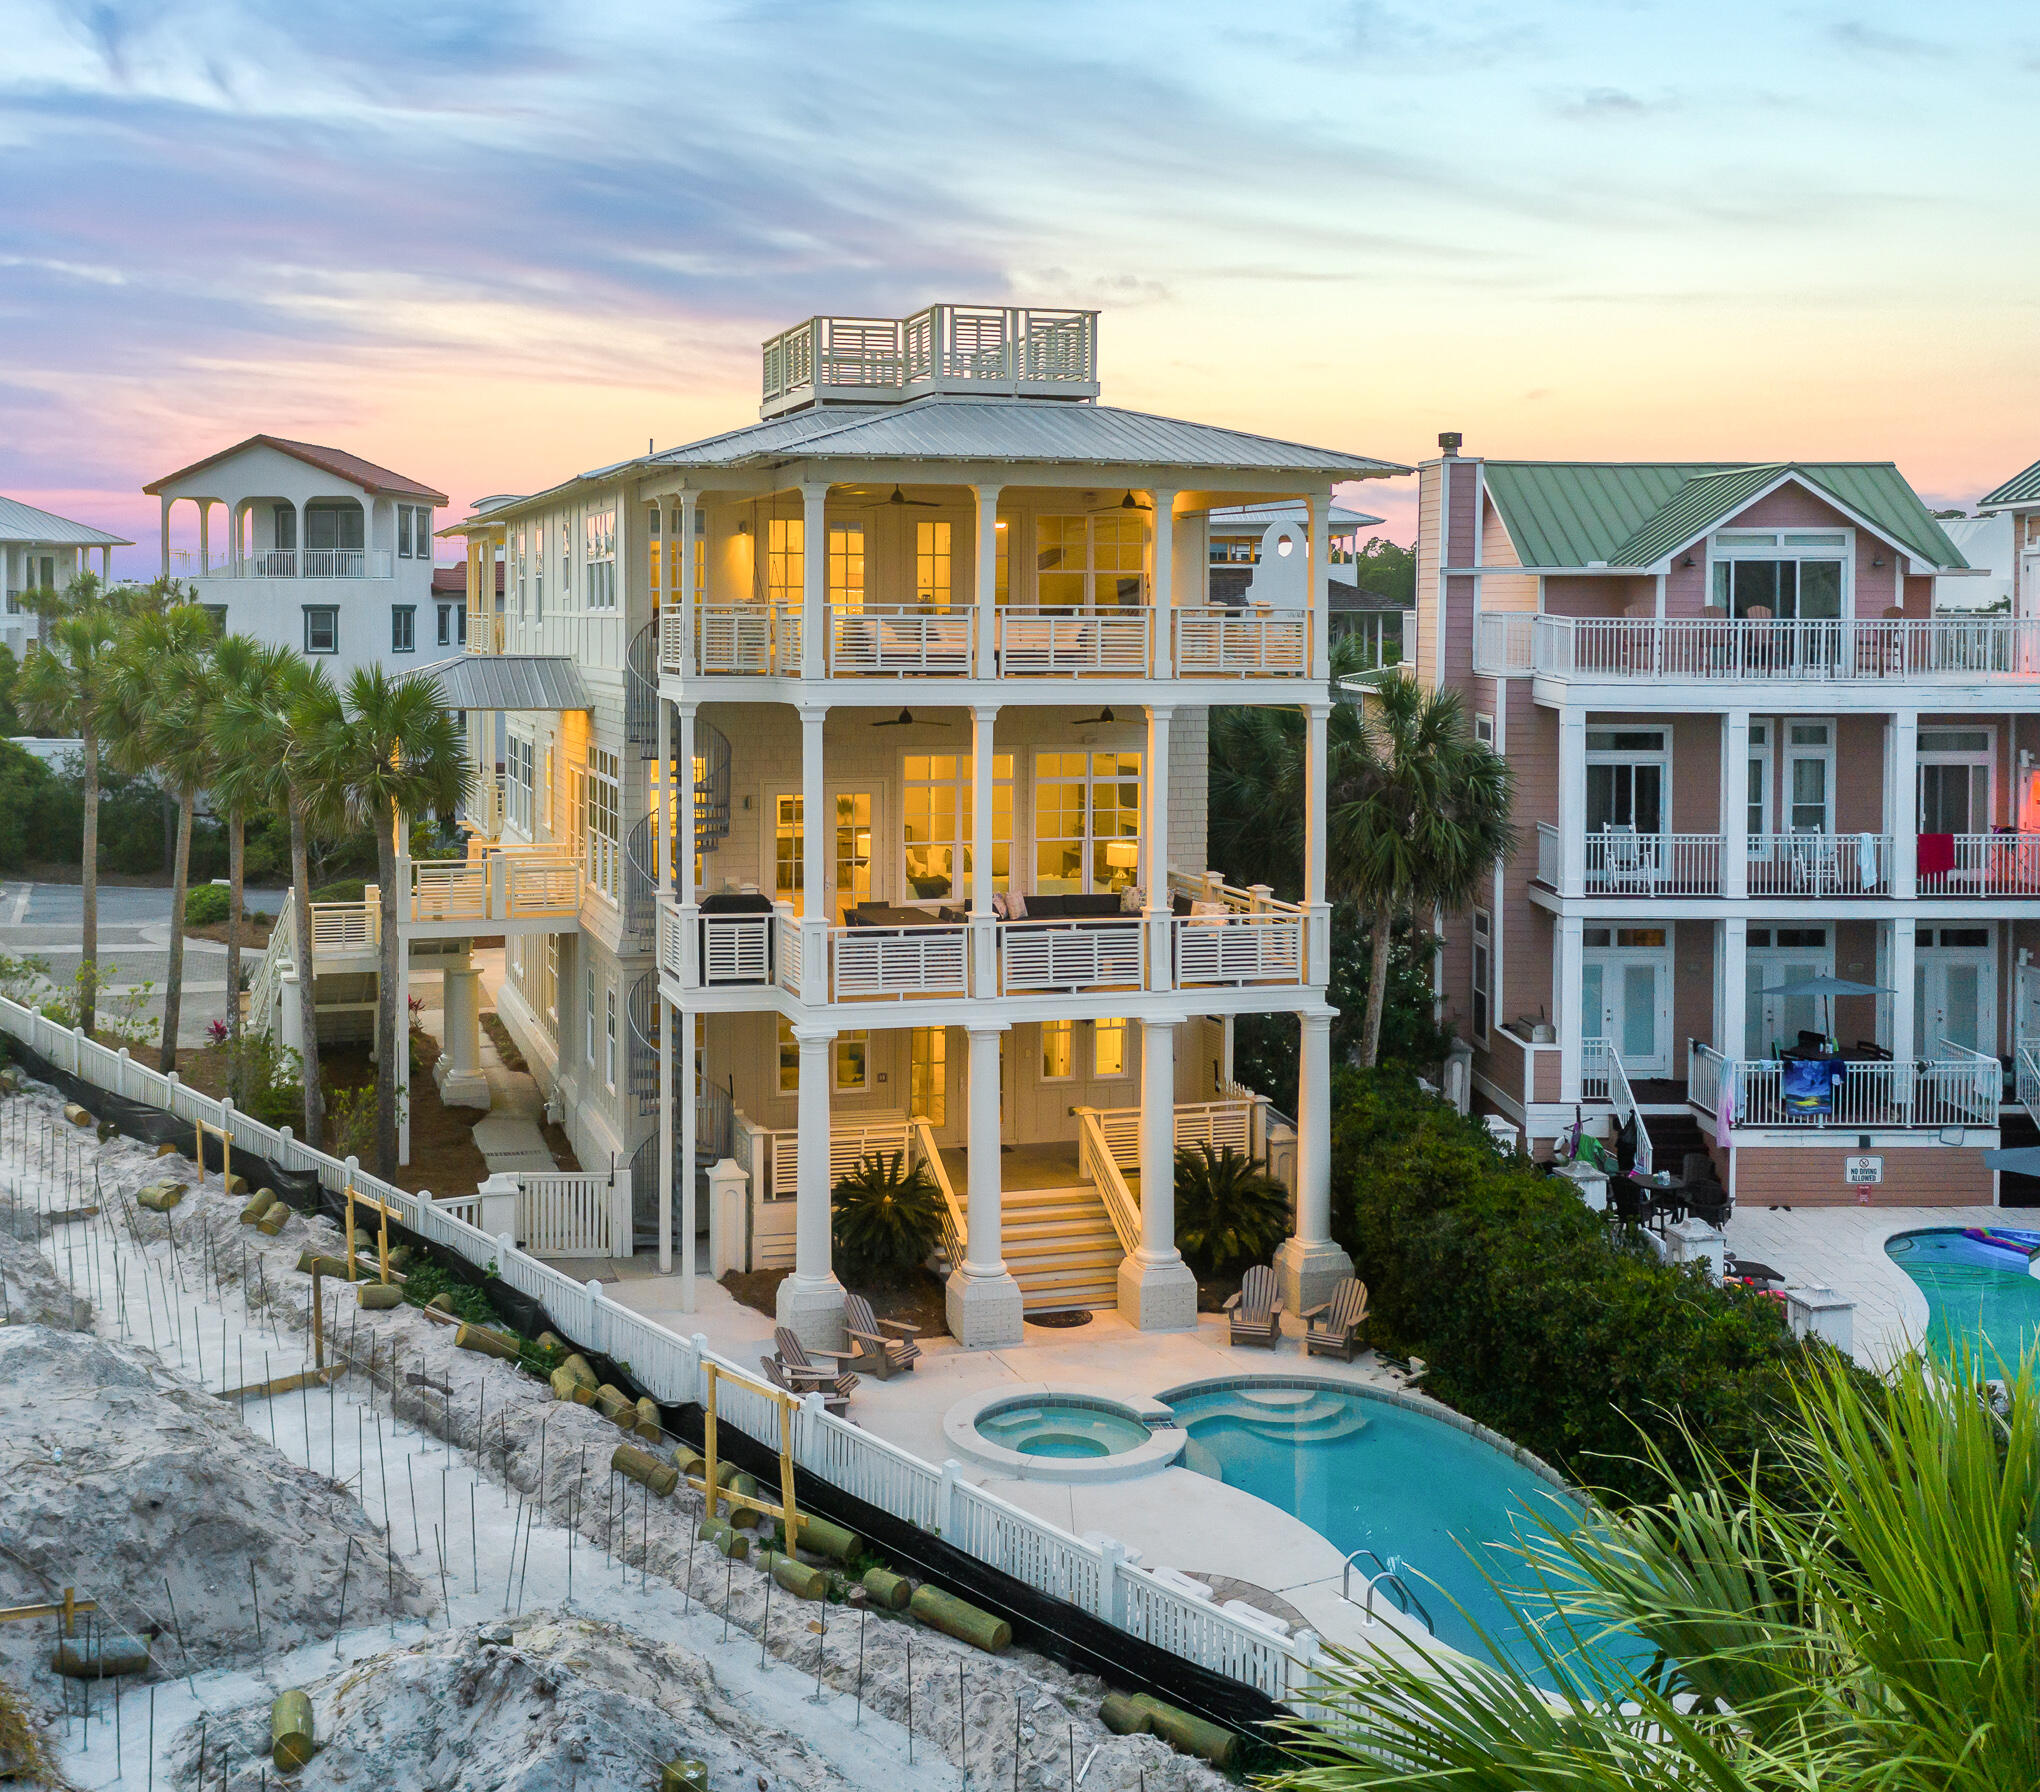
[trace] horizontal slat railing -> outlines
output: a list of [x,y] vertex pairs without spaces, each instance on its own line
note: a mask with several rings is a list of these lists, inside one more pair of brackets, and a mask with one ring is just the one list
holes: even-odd
[[1010,922],[999,927],[1001,993],[1141,987],[1144,981],[1143,924],[1137,917],[1122,920]]
[[868,605],[853,609],[832,607],[829,614],[829,670],[832,676],[915,673],[968,677],[973,671],[974,616],[970,610],[935,610],[903,605]]
[[1181,608],[1169,612],[1174,627],[1175,671],[1181,677],[1228,676],[1305,676],[1310,669],[1311,617],[1308,611],[1243,614],[1217,609]]
[[1234,914],[1218,917],[1175,917],[1170,924],[1175,934],[1177,983],[1181,986],[1234,985],[1253,983],[1301,983],[1304,975],[1303,920],[1294,914]]
[[1015,606],[1001,606],[997,621],[999,676],[1050,676],[1060,674],[1115,674],[1132,677],[1147,677],[1151,668],[1151,611],[1145,609],[1105,610],[1088,613],[1072,613]]
[[[1086,1541],[823,1410],[815,1397],[798,1413],[793,1441],[796,1461],[843,1491],[942,1538],[1034,1589],[1068,1602],[1163,1649],[1292,1704],[1306,1703],[1316,1660],[1315,1640],[1306,1635],[1286,1642],[1167,1587],[1105,1546]],[[291,1169],[313,1171],[330,1191],[352,1186],[387,1201],[411,1230],[478,1266],[490,1266],[509,1285],[542,1305],[555,1328],[576,1345],[628,1363],[633,1377],[662,1405],[697,1401],[705,1359],[748,1380],[751,1371],[609,1299],[595,1282],[580,1283],[505,1239],[491,1238],[468,1220],[468,1201],[441,1203],[395,1187],[231,1108],[10,1000],[0,999],[0,1029],[79,1079],[189,1119],[227,1127],[241,1144]],[[769,1447],[778,1442],[779,1407],[740,1381],[720,1381],[717,1418]],[[832,1175],[849,1166],[863,1148],[906,1148],[906,1121],[851,1130],[831,1143]]]

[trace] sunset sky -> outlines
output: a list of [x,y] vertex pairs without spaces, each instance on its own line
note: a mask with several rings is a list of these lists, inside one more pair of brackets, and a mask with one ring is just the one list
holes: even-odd
[[[0,1],[0,492],[138,537],[115,571],[153,571],[157,512],[142,483],[258,429],[338,445],[436,484],[464,504],[753,418],[760,338],[817,309],[896,315],[936,298],[1098,306],[1105,400],[1410,461],[1450,427],[1493,456],[1893,458],[1933,502],[1964,503],[2040,454],[2040,237],[2030,179],[2040,141],[2040,10],[2029,5],[1551,4],[968,4],[524,4],[524,0]],[[1406,540],[1413,494],[1407,482],[1363,497]]]

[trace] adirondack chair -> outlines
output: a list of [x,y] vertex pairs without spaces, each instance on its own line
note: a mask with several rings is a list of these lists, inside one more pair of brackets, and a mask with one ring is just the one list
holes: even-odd
[[897,1372],[911,1371],[922,1350],[913,1340],[921,1329],[904,1321],[877,1319],[867,1297],[848,1293],[845,1302],[846,1337],[858,1346],[850,1361],[853,1368],[867,1371],[883,1381]]
[[1224,1309],[1230,1320],[1230,1341],[1233,1346],[1252,1345],[1273,1350],[1280,1339],[1280,1301],[1273,1269],[1266,1265],[1254,1265],[1244,1273],[1241,1290],[1225,1301]]
[[[775,1327],[776,1358],[765,1359],[769,1363],[775,1363],[789,1392],[804,1393],[811,1390],[823,1393],[826,1403],[831,1395],[846,1400],[861,1378],[839,1366],[851,1360],[851,1353],[815,1349],[810,1352],[788,1327]],[[815,1357],[831,1358],[837,1366],[832,1367],[813,1361]]]
[[825,1410],[839,1417],[847,1417],[849,1398],[848,1392],[839,1392],[806,1379],[797,1383],[789,1379],[776,1356],[768,1355],[762,1359],[762,1367],[766,1378],[772,1385],[800,1398],[811,1392],[818,1393],[823,1401]]
[[1368,1296],[1365,1284],[1353,1278],[1347,1278],[1338,1285],[1331,1300],[1306,1312],[1303,1316],[1306,1321],[1305,1345],[1307,1354],[1339,1355],[1350,1364],[1358,1350],[1357,1334],[1367,1312]]

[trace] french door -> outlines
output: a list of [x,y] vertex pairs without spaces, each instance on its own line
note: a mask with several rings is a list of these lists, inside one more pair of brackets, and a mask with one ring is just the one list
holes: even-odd
[[1833,976],[1833,942],[1829,928],[1749,928],[1747,935],[1746,1036],[1743,1055],[1754,1060],[1774,1058],[1777,1047],[1796,1049],[1800,1031],[1825,1031],[1830,1007],[1821,997],[1764,995],[1764,991],[1800,983],[1815,976]]
[[1927,1058],[1943,1057],[1942,1041],[1989,1055],[1996,1056],[1995,959],[1989,927],[1920,927],[1916,932],[1915,1005],[1916,1055]]
[[1582,978],[1582,1037],[1606,1039],[1618,1053],[1629,1076],[1665,1077],[1671,1074],[1671,959],[1667,929],[1589,928],[1585,930]]

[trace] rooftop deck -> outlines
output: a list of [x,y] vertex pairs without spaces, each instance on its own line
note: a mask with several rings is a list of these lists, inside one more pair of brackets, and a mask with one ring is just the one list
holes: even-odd
[[763,343],[761,416],[770,417],[820,402],[893,403],[939,391],[1068,399],[1098,396],[1096,311],[936,303],[904,319],[817,315]]

